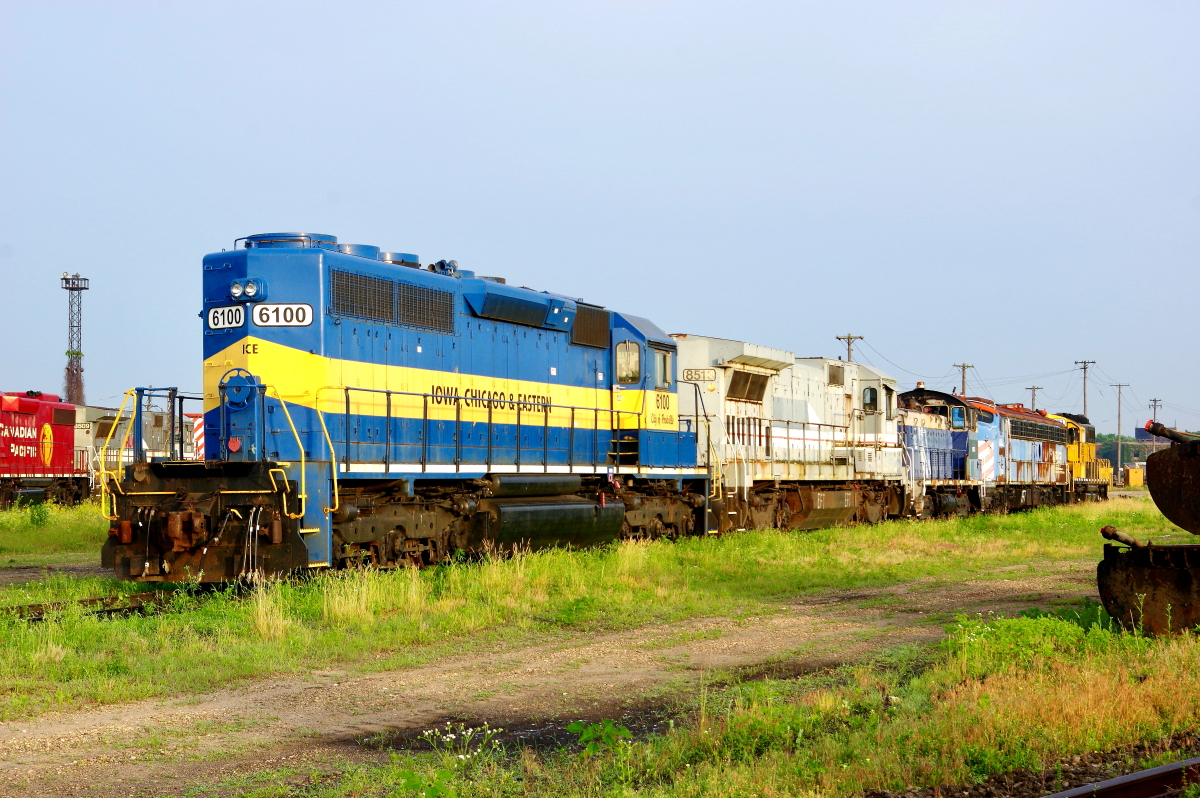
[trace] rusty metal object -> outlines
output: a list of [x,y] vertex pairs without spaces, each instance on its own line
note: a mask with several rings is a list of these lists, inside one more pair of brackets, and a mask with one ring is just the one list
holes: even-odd
[[1176,445],[1152,454],[1147,458],[1146,479],[1151,496],[1163,515],[1173,523],[1193,534],[1200,534],[1200,457],[1191,451],[1197,441],[1190,441],[1184,444]]
[[1103,558],[1097,569],[1097,582],[1102,602],[1107,612],[1125,629],[1155,635],[1177,633],[1195,628],[1200,622],[1200,545],[1145,546],[1137,548],[1126,548],[1106,543]]
[[[1105,538],[1125,544],[1130,549],[1107,544],[1097,571],[1098,588],[1106,611],[1125,628],[1156,635],[1183,632],[1200,626],[1200,545],[1144,545],[1136,539],[1111,527],[1100,530]],[[1193,534],[1200,533],[1200,439],[1150,421],[1145,428],[1154,434],[1175,441],[1171,447],[1147,457],[1147,484],[1154,502],[1169,521]]]
[[1142,548],[1146,545],[1137,539],[1111,526],[1105,526],[1100,530],[1103,537],[1109,540],[1112,540],[1134,548]]
[[1184,444],[1195,442],[1200,439],[1196,436],[1170,428],[1156,421],[1148,421],[1145,426],[1145,430],[1156,436],[1166,438],[1174,442]]
[[1051,795],[1046,798],[1136,798],[1164,798],[1181,794],[1187,785],[1196,783],[1200,776],[1200,758],[1193,758],[1100,782],[1085,785]]

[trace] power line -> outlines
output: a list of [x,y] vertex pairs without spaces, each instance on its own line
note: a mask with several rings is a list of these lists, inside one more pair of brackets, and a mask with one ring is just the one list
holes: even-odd
[[994,404],[996,401],[990,389],[988,381],[985,381],[978,369],[972,366],[972,368],[975,372],[978,380],[983,387],[984,392]]
[[975,368],[972,364],[961,363],[952,365],[961,370],[961,395],[966,397],[966,374],[968,369]]
[[864,339],[862,343],[885,361],[897,369],[918,378],[922,379],[931,380],[929,375],[914,372],[900,366],[888,358],[881,352]]
[[847,349],[847,362],[853,362],[853,346],[855,340],[862,340],[864,336],[847,334],[843,336],[836,336],[837,339],[846,341]]
[[1087,373],[1089,366],[1096,363],[1096,361],[1083,360],[1085,361],[1075,361],[1075,364],[1081,366],[1083,371],[1083,414],[1086,418],[1088,414],[1087,377]]
[[[1158,410],[1163,404],[1162,400],[1158,398],[1152,398],[1148,404],[1148,408],[1152,410],[1152,420],[1157,421]],[[1155,435],[1152,447],[1153,451],[1157,451],[1158,438]]]
[[1117,411],[1117,465],[1118,473],[1124,473],[1119,470],[1122,468],[1122,440],[1121,436],[1122,424],[1122,417],[1121,413],[1122,405],[1121,397],[1123,388],[1128,386],[1128,384],[1114,383],[1110,387],[1116,387],[1118,392]]

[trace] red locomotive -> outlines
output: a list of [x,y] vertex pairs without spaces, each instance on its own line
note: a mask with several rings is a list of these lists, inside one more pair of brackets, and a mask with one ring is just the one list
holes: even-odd
[[91,482],[87,451],[75,448],[76,406],[60,401],[60,396],[34,391],[20,392],[7,392],[0,396],[0,508],[7,508],[15,501],[40,501],[48,499],[64,504],[74,504],[89,496]]

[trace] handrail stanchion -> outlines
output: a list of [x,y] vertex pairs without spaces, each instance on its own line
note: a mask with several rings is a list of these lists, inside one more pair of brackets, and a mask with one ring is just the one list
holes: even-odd
[[521,462],[521,418],[522,402],[518,401],[516,404],[516,438],[515,443],[516,447],[515,460],[515,464],[519,473]]
[[454,462],[456,471],[461,470],[461,428],[462,424],[461,419],[461,400],[456,395],[455,400],[455,455]]
[[351,409],[350,386],[344,386],[345,404],[344,439],[344,461],[348,470],[349,466],[349,456],[351,436],[350,434],[351,414]]
[[492,463],[493,449],[493,402],[490,398],[488,401],[487,434],[486,465],[490,471]]
[[[281,394],[271,386],[270,390],[274,391],[297,444],[300,461],[300,511],[296,514],[289,513],[286,508],[286,499],[283,500],[285,514],[292,519],[303,518],[305,512],[307,499],[306,486],[306,454],[300,437]],[[320,418],[319,401],[319,396],[316,404],[318,417]],[[336,497],[336,472],[334,478],[334,488]],[[332,444],[330,444],[331,449],[330,453],[331,461],[333,460]],[[264,385],[264,394],[268,387]],[[274,487],[274,478],[272,482]]]
[[542,404],[543,420],[543,453],[542,462],[544,473],[548,467],[548,452],[549,424],[550,406],[547,404]]
[[[108,488],[108,480],[110,476],[114,478],[117,489],[120,490],[120,482],[116,478],[115,472],[108,469],[108,446],[119,426],[126,405],[133,390],[126,391],[119,409],[102,447],[100,455],[101,510],[106,520],[118,520],[115,504],[115,499],[111,499],[112,493]],[[111,511],[108,505],[110,500],[112,504]],[[122,437],[122,449],[124,438]]]
[[570,427],[568,435],[568,454],[567,461],[569,472],[573,474],[573,453],[575,437],[575,409],[572,405],[570,415]]
[[421,442],[422,446],[421,453],[421,469],[423,473],[427,471],[428,451],[428,395],[423,395],[423,410],[421,436]]

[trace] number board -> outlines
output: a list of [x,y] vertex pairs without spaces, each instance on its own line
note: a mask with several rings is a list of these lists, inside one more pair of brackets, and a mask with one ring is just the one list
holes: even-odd
[[686,382],[716,382],[716,369],[684,369],[683,372],[682,380]]
[[208,311],[207,320],[209,328],[214,330],[235,328],[243,325],[245,319],[243,305],[212,308]]
[[278,304],[270,304],[264,303],[256,306],[253,311],[252,316],[255,325],[261,327],[288,326],[309,326],[313,320],[313,311],[311,305],[300,303]]

